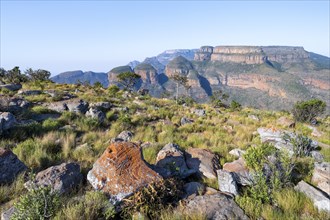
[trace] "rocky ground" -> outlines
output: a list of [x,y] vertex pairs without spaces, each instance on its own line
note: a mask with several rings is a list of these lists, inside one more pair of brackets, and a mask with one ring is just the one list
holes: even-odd
[[[313,126],[293,121],[291,115],[287,112],[266,111],[246,108],[240,109],[216,108],[209,104],[186,103],[177,105],[173,100],[151,98],[147,95],[142,95],[120,91],[115,92],[101,88],[79,85],[61,85],[46,83],[42,89],[30,84],[19,85],[8,85],[0,92],[0,207],[2,219],[16,218],[21,211],[17,208],[23,197],[42,187],[49,187],[51,193],[58,195],[61,204],[48,216],[42,218],[61,219],[110,219],[114,218],[161,219],[325,219],[330,217],[330,150],[329,146],[330,122],[329,117],[318,118],[318,123]],[[304,154],[297,151],[300,146],[304,146]],[[28,213],[29,205],[22,211]]]

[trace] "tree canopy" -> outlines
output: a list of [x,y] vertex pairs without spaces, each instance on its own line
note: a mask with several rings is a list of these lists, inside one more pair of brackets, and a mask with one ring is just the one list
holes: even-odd
[[131,90],[132,90],[135,85],[141,77],[141,76],[133,72],[123,72],[119,74],[118,73],[117,78],[118,80],[121,85],[123,85],[124,89]]

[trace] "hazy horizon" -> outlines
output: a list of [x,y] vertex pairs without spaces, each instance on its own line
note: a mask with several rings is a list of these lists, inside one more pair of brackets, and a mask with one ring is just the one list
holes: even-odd
[[77,70],[99,72],[106,72],[119,65],[124,65],[133,60],[143,61],[147,57],[154,56],[166,50],[179,49],[196,49],[204,45],[216,46],[221,45],[240,45],[263,46],[277,45],[286,46],[302,46],[305,50],[330,57],[329,30],[329,1],[291,1],[287,2],[237,1],[182,1],[178,2],[168,1],[68,1],[1,1],[1,35],[0,66],[9,69],[19,65],[22,70],[28,68],[49,70],[54,75],[67,71]]

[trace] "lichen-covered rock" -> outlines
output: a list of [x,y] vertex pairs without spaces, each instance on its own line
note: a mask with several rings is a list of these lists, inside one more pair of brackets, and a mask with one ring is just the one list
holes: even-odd
[[188,148],[186,151],[185,155],[186,159],[186,163],[189,169],[193,169],[194,170],[201,175],[211,179],[215,179],[217,178],[216,174],[216,170],[220,168],[220,166],[219,157],[215,154],[208,150],[196,148]]
[[246,166],[246,164],[243,158],[239,158],[239,159],[229,163],[225,163],[223,166],[223,170],[233,173],[236,181],[239,184],[244,186],[247,185],[251,185],[252,183],[252,176],[249,171],[249,170]]
[[69,110],[67,104],[65,102],[61,101],[59,102],[55,102],[47,103],[43,104],[43,106],[49,109],[54,111],[61,112],[61,113],[65,111],[68,111]]
[[17,122],[15,117],[12,113],[8,112],[2,112],[4,113],[0,113],[0,130],[7,130],[15,126],[16,123],[17,125]]
[[330,215],[330,201],[329,197],[326,196],[326,194],[303,181],[300,181],[294,188],[294,189],[303,193],[313,201],[315,207],[316,207],[320,210],[328,212]]
[[101,111],[96,108],[93,107],[91,108],[87,111],[85,115],[88,117],[92,117],[90,118],[96,119],[101,123],[103,122],[105,118],[105,114]]
[[55,191],[61,193],[68,193],[80,184],[83,178],[82,174],[80,172],[80,166],[76,163],[62,163],[62,164],[55,166],[50,167],[45,170],[39,172],[33,181],[29,181],[25,183],[25,187],[29,189],[40,186],[45,187],[51,187],[52,191]]
[[93,187],[95,189],[110,195],[112,203],[116,203],[143,187],[152,182],[159,181],[163,178],[150,168],[143,159],[140,146],[133,143],[127,142],[116,142],[111,144],[94,164],[92,170],[88,171],[87,179]]
[[177,176],[181,178],[185,178],[196,172],[196,170],[190,169],[188,168],[185,160],[184,153],[180,150],[178,145],[172,143],[168,143],[158,152],[156,162],[156,167],[158,167],[164,170],[159,172],[166,178],[172,176]]
[[76,113],[85,114],[88,109],[89,104],[87,104],[89,103],[82,100],[73,100],[66,103],[66,104],[68,108],[69,111]]
[[190,124],[193,123],[193,120],[189,119],[185,117],[182,117],[180,121],[181,126],[186,124]]
[[319,162],[314,164],[314,169],[312,178],[312,182],[316,184],[318,188],[325,192],[326,193],[330,196],[330,163],[328,162]]
[[217,170],[218,180],[219,190],[222,192],[226,192],[230,193],[234,195],[238,195],[238,189],[235,178],[233,174],[233,173],[223,170]]
[[2,148],[0,148],[0,184],[11,183],[17,176],[19,174],[27,169],[27,168],[24,163],[20,161],[14,153],[10,150]]
[[237,205],[233,199],[223,194],[217,193],[215,194],[209,195],[197,196],[192,199],[189,199],[182,209],[182,212],[190,215],[197,214],[205,214],[207,219],[229,219],[246,220],[250,219],[244,214],[244,211]]

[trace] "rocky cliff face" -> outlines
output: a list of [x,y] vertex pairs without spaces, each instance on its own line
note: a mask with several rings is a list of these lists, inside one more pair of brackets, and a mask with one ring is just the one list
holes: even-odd
[[140,75],[143,82],[147,84],[157,84],[158,82],[158,75],[156,69],[151,65],[146,63],[142,63],[138,65],[137,65],[134,70],[135,73]]
[[194,60],[199,61],[211,61],[230,62],[237,63],[256,64],[260,64],[268,62],[266,61],[271,61],[281,63],[291,62],[290,63],[296,62],[300,62],[305,59],[309,59],[309,54],[301,47],[294,47],[272,46],[267,47],[249,46],[219,46],[215,47],[205,46],[200,48],[200,50],[196,52]]

